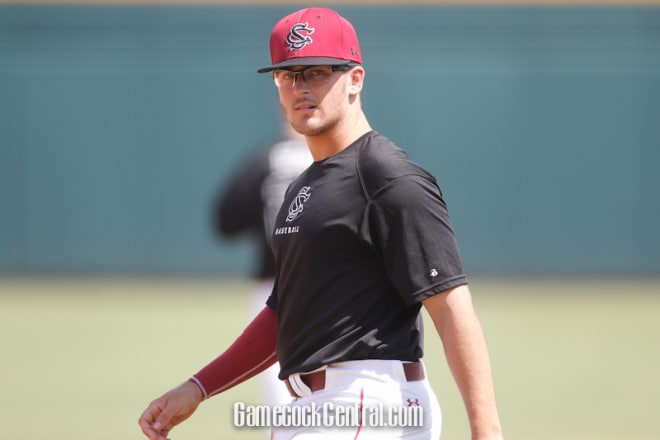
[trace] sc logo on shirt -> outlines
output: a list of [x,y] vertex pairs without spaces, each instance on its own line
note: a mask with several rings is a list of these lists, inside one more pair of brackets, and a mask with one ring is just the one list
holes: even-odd
[[289,206],[288,210],[288,214],[286,218],[286,222],[291,222],[294,220],[303,212],[304,204],[311,196],[311,186],[306,186],[301,188],[296,196],[292,202]]

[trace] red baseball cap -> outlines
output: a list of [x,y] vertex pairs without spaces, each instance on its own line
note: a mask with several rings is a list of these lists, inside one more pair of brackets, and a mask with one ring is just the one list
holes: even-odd
[[294,66],[325,65],[334,65],[352,63],[361,64],[362,60],[357,35],[351,23],[332,9],[315,7],[302,9],[284,17],[273,28],[270,38],[270,49],[272,65],[259,69],[257,73],[265,73],[278,68]]

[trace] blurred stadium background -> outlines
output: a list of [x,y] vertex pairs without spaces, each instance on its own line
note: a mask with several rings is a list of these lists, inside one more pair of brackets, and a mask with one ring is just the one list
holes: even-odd
[[[214,238],[209,221],[211,199],[233,167],[255,146],[277,134],[276,93],[269,78],[254,71],[268,61],[267,39],[272,25],[282,15],[301,6],[301,2],[119,2],[0,1],[0,254],[1,438],[16,440],[141,438],[135,420],[149,400],[185,378],[230,343],[248,318],[246,294],[253,250],[249,243]],[[368,77],[363,102],[373,126],[396,141],[437,176],[445,194],[491,347],[503,419],[509,440],[660,440],[660,204],[660,1],[327,2],[353,21],[361,40]],[[247,383],[205,404],[194,418],[174,433],[173,439],[263,439],[266,433],[231,428],[230,407],[235,400],[259,401],[255,383]],[[436,341],[429,336],[427,362],[444,406],[446,440],[467,439],[465,417]]]

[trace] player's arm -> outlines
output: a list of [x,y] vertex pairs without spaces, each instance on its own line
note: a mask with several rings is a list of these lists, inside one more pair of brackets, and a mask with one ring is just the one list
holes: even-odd
[[275,311],[266,306],[227,350],[203,368],[190,379],[152,402],[141,416],[138,422],[144,434],[151,440],[166,440],[171,429],[192,415],[200,403],[207,398],[224,391],[250,378],[274,364],[277,360],[275,353],[276,337],[276,324]]
[[447,361],[464,402],[469,419],[473,440],[502,440],[502,431],[496,403],[490,362],[486,343],[482,329],[472,303],[471,294],[468,285],[462,285],[427,298],[423,303],[434,323],[443,345]]
[[262,234],[262,219],[263,213],[261,188],[264,180],[267,176],[269,171],[268,156],[268,150],[260,150],[243,163],[233,174],[214,201],[212,209],[212,223],[214,230],[219,236],[234,237],[244,233],[253,233]]

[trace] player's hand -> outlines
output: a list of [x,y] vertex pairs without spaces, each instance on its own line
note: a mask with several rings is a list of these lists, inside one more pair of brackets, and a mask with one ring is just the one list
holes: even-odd
[[189,382],[185,382],[152,402],[142,414],[138,422],[144,434],[151,440],[167,440],[167,437],[172,428],[185,420],[193,414],[203,399],[203,395],[200,389],[193,383]]

